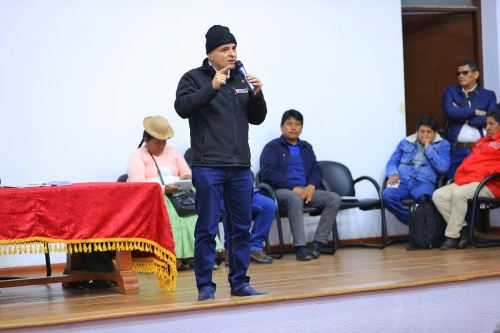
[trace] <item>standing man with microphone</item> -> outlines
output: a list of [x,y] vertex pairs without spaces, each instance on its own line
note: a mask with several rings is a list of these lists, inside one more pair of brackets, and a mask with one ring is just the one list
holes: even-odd
[[[228,277],[232,296],[249,296],[262,294],[251,287],[249,283],[250,278],[246,275],[250,258],[250,244],[249,231],[251,224],[251,202],[253,187],[253,179],[250,167],[250,150],[248,142],[249,124],[259,125],[264,121],[267,111],[266,103],[262,91],[262,82],[252,74],[242,78],[240,65],[239,73],[235,69],[237,60],[236,39],[227,27],[214,25],[206,33],[206,49],[207,57],[203,62],[202,66],[189,71],[182,76],[176,92],[175,108],[180,117],[189,119],[191,143],[193,183],[196,189],[196,206],[198,217],[195,232],[194,268],[200,301],[214,299],[216,286],[212,279],[212,271],[215,258],[215,238],[217,234],[221,203],[223,199],[229,217],[224,226],[229,264],[229,273]],[[253,86],[254,94],[248,86]]]

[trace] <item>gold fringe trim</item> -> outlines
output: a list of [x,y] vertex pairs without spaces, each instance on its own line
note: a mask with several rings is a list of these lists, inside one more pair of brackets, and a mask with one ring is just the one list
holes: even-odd
[[4,255],[23,254],[41,254],[50,252],[79,253],[86,253],[98,251],[131,251],[136,250],[149,253],[154,254],[154,258],[132,258],[132,270],[139,273],[155,273],[158,278],[158,285],[162,288],[168,291],[174,291],[176,287],[176,279],[177,275],[176,262],[176,258],[174,254],[153,241],[140,238],[131,238],[123,239],[119,238],[103,239],[75,240],[64,240],[41,237],[33,237],[29,238],[12,240],[0,240],[0,256]]

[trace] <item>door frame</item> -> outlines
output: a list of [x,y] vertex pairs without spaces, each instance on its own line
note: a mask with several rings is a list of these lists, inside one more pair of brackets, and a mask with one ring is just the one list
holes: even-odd
[[[483,58],[482,41],[481,6],[481,0],[473,0],[474,5],[464,7],[442,6],[402,6],[402,16],[406,13],[416,14],[447,13],[472,13],[474,29],[474,54],[475,60],[479,66],[481,72],[483,69]],[[483,75],[480,75],[478,84],[483,86]]]

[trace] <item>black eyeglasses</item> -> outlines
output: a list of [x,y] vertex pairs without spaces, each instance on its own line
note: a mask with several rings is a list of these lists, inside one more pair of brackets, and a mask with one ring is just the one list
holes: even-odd
[[468,70],[466,71],[457,71],[456,74],[458,77],[463,76],[467,76],[470,72],[471,74],[472,70]]

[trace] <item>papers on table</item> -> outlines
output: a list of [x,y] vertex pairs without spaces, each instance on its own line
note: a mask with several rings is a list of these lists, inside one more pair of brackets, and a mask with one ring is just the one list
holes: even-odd
[[65,180],[63,181],[58,181],[38,182],[34,182],[17,184],[13,183],[1,183],[0,186],[1,187],[22,188],[39,187],[64,186],[70,185],[73,183],[70,181]]

